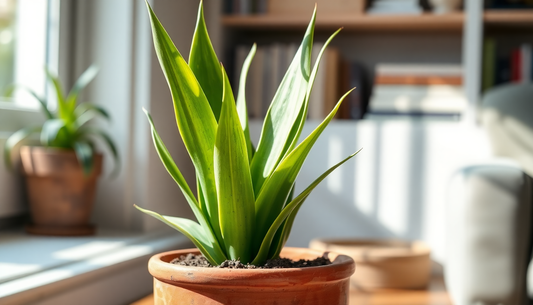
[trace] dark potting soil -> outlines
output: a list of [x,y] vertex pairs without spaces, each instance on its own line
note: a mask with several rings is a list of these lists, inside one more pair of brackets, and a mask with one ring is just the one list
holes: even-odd
[[227,260],[218,266],[212,266],[203,255],[187,254],[174,259],[169,263],[185,266],[190,266],[212,268],[246,269],[268,269],[291,268],[301,268],[327,265],[331,264],[330,258],[321,257],[311,260],[307,260],[301,259],[296,261],[286,258],[280,258],[269,260],[268,259],[264,266],[257,266],[249,264],[243,264],[238,260]]

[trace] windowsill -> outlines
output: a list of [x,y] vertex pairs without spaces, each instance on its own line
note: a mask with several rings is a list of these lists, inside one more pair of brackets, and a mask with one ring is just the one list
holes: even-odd
[[[150,256],[156,253],[189,246],[188,240],[182,235],[174,231],[162,231],[146,233],[132,233],[104,230],[100,230],[96,236],[86,237],[52,237],[30,236],[20,231],[0,232],[0,291],[0,304],[26,304],[73,291],[91,282],[98,282],[111,276],[115,277],[122,272],[127,272],[133,268],[144,268],[148,274],[146,263]],[[133,282],[138,279],[134,278],[127,281],[126,285],[135,286]],[[135,298],[135,290],[129,299]],[[93,291],[97,295],[103,291]]]
[[22,128],[30,126],[35,126],[43,123],[45,118],[38,106],[26,105],[20,103],[0,101],[0,132],[2,133],[1,138],[6,138],[14,132]]

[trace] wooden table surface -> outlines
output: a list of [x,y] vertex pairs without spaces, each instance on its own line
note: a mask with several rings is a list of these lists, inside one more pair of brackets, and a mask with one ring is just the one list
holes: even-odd
[[[440,277],[432,279],[432,280],[427,290],[387,290],[376,292],[352,291],[350,293],[350,305],[453,305],[446,291],[443,279]],[[144,298],[133,303],[130,305],[153,305],[153,295],[149,295]]]

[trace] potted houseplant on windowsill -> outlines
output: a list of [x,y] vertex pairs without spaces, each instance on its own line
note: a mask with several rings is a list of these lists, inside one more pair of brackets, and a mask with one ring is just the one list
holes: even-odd
[[[298,142],[306,117],[310,93],[324,49],[311,70],[311,51],[316,13],[314,13],[303,40],[267,112],[260,141],[256,150],[250,141],[245,96],[245,79],[256,48],[252,49],[244,64],[237,97],[235,101],[226,73],[216,56],[208,36],[201,3],[188,64],[183,58],[148,4],[155,49],[172,95],[178,128],[186,148],[196,169],[198,196],[194,195],[159,136],[151,117],[145,109],[150,124],[155,147],[165,167],[181,189],[198,222],[183,218],[166,216],[137,207],[141,211],[158,219],[186,235],[199,248],[164,253],[151,257],[149,269],[154,278],[154,291],[156,304],[167,304],[177,299],[184,304],[317,304],[347,304],[349,276],[354,272],[354,261],[347,256],[330,254],[333,264],[318,267],[266,270],[238,270],[180,266],[168,263],[184,254],[201,253],[214,267],[229,259],[260,266],[270,259],[282,256],[295,260],[314,258],[324,253],[307,249],[283,248],[287,240],[295,217],[301,205],[315,187],[331,172],[356,154],[351,155],[328,170],[299,195],[293,196],[295,180],[312,146],[336,113],[345,95],[322,123],[302,142]],[[324,44],[327,46],[338,31]]]
[[20,151],[22,170],[25,177],[32,224],[26,225],[26,231],[31,234],[69,236],[92,235],[96,229],[89,223],[96,187],[96,181],[102,170],[103,155],[96,152],[95,138],[100,138],[107,144],[115,159],[115,172],[118,168],[118,153],[112,140],[106,132],[89,124],[96,117],[110,118],[107,112],[99,106],[91,103],[77,103],[78,97],[85,86],[96,76],[97,68],[91,65],[79,78],[67,96],[64,95],[58,78],[46,69],[47,78],[54,87],[57,100],[57,112],[50,111],[46,100],[28,88],[24,88],[38,100],[47,119],[42,126],[30,126],[17,131],[7,139],[4,148],[4,160],[7,168],[12,168],[12,150],[26,139],[36,134],[40,135],[40,146],[21,146]]

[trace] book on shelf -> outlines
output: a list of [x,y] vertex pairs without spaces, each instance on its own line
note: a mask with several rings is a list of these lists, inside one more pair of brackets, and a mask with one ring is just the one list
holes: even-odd
[[452,115],[459,115],[465,110],[467,103],[462,84],[462,66],[453,64],[378,64],[376,67],[374,85],[369,105],[369,114],[392,114]]
[[532,55],[533,51],[530,43],[522,43],[521,45],[511,48],[507,45],[499,47],[497,42],[494,38],[486,37],[483,44],[482,75],[482,88],[484,92],[494,86],[510,82],[521,83],[528,83],[532,81],[533,77],[533,64]]
[[[349,119],[354,120],[361,119],[366,109],[365,95],[364,70],[360,64],[346,60],[341,55],[338,49],[334,48],[328,48],[323,56],[321,64],[310,96],[308,117],[311,119],[322,120],[332,111],[341,97],[350,89],[355,88],[345,99],[341,105],[334,119]],[[312,57],[314,62],[323,44],[319,42],[313,49],[313,53]]]
[[[322,59],[322,63],[319,67],[310,96],[309,100],[308,109],[308,118],[313,119],[321,119],[323,116],[323,99],[325,96],[325,80],[326,64],[324,64],[324,59]],[[324,44],[324,43],[319,42],[313,44],[311,60],[312,63],[315,63],[318,56]]]
[[240,15],[259,14],[263,14],[267,13],[267,0],[223,0],[222,7],[223,13],[227,15]]
[[532,9],[533,7],[533,1],[531,0],[485,0],[484,3],[484,7],[488,9]]
[[[227,15],[273,14],[278,15],[296,14],[310,16],[316,4],[320,9],[320,14],[353,14],[358,15],[365,14],[366,0],[277,0],[223,0],[222,7],[223,13]],[[391,9],[405,11],[406,5],[398,6],[393,4]],[[392,2],[414,2],[411,0],[392,0]],[[384,9],[390,9],[386,4]]]
[[415,85],[462,85],[462,76],[432,75],[406,75],[377,75],[374,83],[385,84],[392,84]]
[[[323,112],[322,119],[326,117],[335,107],[338,101],[341,96],[339,85],[339,72],[340,74],[341,57],[340,52],[337,48],[331,47],[326,50],[325,57],[325,63],[326,69],[325,78],[326,82],[322,85],[325,87],[325,94],[323,100]],[[342,110],[341,108],[336,114],[336,118],[341,118]]]
[[[358,87],[344,101],[335,118],[340,119],[360,119],[365,111],[364,92],[364,72],[361,66],[344,60],[338,49],[329,46],[323,55],[309,99],[308,115],[310,119],[322,120],[331,112],[342,95],[352,87]],[[259,46],[250,67],[246,83],[246,100],[250,118],[257,119],[264,118],[270,104],[273,99],[282,80],[297,51],[297,44],[290,44],[274,43],[274,44]],[[234,69],[233,85],[234,91],[238,92],[241,68],[250,50],[250,46],[237,46],[234,55]],[[313,44],[312,53],[312,64],[314,64],[323,45],[322,41]]]
[[268,14],[279,14],[283,15],[292,14],[311,15],[316,4],[321,14],[364,14],[366,4],[366,0],[289,0],[268,0],[267,9]]
[[483,69],[482,74],[482,92],[494,86],[496,79],[496,71],[497,67],[495,42],[494,39],[485,39],[483,43],[483,52],[482,65]]
[[381,85],[374,88],[370,103],[370,113],[378,113],[417,114],[460,114],[465,108],[467,104],[462,86],[440,85],[419,86],[407,85],[409,86],[402,85],[398,86],[392,85]]
[[433,76],[448,77],[462,77],[463,70],[462,67],[463,66],[451,64],[403,64],[385,63],[377,64],[375,69],[376,75],[381,76],[418,76],[429,77]]
[[375,0],[371,2],[371,6],[367,9],[366,13],[376,15],[399,14],[421,14],[423,11],[422,7],[419,4],[419,0]]
[[[349,81],[349,85],[347,89],[355,88],[355,90],[351,92],[349,96],[347,97],[349,102],[348,111],[348,119],[362,119],[366,111],[368,105],[366,97],[366,74],[362,65],[356,62],[348,63],[348,72],[349,74],[347,78]],[[343,90],[340,92],[344,92],[347,90]]]

